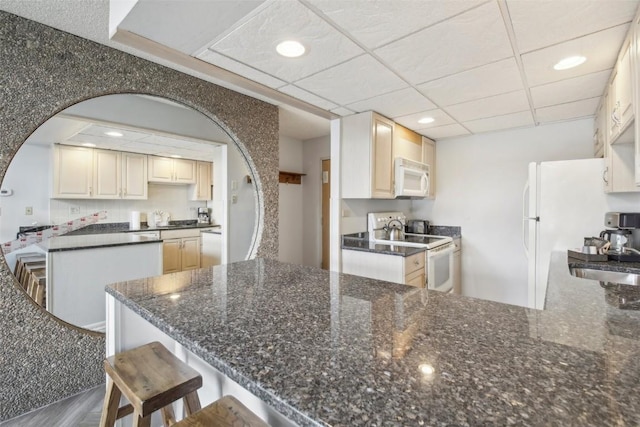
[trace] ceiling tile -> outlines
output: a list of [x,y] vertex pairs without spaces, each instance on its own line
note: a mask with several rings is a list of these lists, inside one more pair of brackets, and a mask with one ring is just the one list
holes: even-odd
[[638,0],[573,0],[569,1],[547,0],[526,1],[518,0],[507,0],[507,4],[519,50],[523,53],[579,37],[622,24],[632,20],[638,7]]
[[135,5],[118,27],[127,30],[190,55],[226,31],[247,14],[264,2],[264,0],[244,0],[240,2],[233,1],[134,1]]
[[509,93],[485,98],[467,102],[446,107],[445,110],[455,119],[460,122],[464,122],[483,118],[525,111],[529,110],[530,108],[525,91],[517,91]]
[[440,106],[445,106],[482,98],[490,96],[524,89],[519,69],[514,58],[500,61],[426,83],[416,87]]
[[436,106],[423,95],[412,88],[407,88],[389,93],[347,105],[347,107],[355,111],[360,112],[372,110],[390,118],[406,115],[420,111],[433,110]]
[[[437,127],[448,124],[455,123],[455,120],[445,112],[439,109],[436,109],[412,114],[399,117],[393,117],[394,121],[411,129],[418,129],[416,128],[425,129],[435,127]],[[427,124],[422,124],[418,123],[418,120],[425,117],[430,117],[434,119],[434,122]]]
[[475,133],[485,132],[504,129],[531,126],[535,125],[532,115],[530,111],[524,111],[522,112],[516,113],[482,119],[464,122],[463,125],[472,132]]
[[[605,70],[613,68],[620,48],[628,30],[628,25],[622,25],[593,34],[529,53],[522,56],[523,65],[528,83],[531,87]],[[577,67],[561,71],[554,70],[553,66],[562,59],[573,55],[582,55],[587,58],[586,62]]]
[[417,132],[432,139],[437,140],[450,137],[466,135],[471,133],[462,126],[458,124],[451,124],[449,125],[435,127],[427,129],[423,129],[417,130]]
[[331,100],[341,105],[349,104],[403,88],[407,86],[405,82],[392,72],[386,68],[370,55],[363,55],[349,61],[296,82],[296,85],[318,95]]
[[534,105],[537,108],[570,102],[600,96],[604,93],[606,87],[612,70],[606,70],[569,79],[531,88],[531,93]]
[[[297,1],[275,0],[261,11],[252,19],[212,45],[210,49],[288,82],[294,81],[345,61],[363,53],[361,48],[311,11]],[[297,58],[285,58],[276,53],[275,48],[278,43],[293,38],[306,45],[307,53]]]
[[487,0],[459,0],[455,1],[447,0],[408,0],[398,1],[380,0],[358,1],[330,0],[309,0],[309,3],[316,7],[331,20],[369,48],[375,48],[422,29],[476,6]]
[[341,116],[346,116],[354,114],[354,111],[351,110],[347,108],[341,107],[337,107],[339,108],[333,109],[330,111]]
[[541,123],[557,121],[585,117],[593,116],[600,101],[600,97],[596,97],[589,99],[558,105],[536,109],[536,114],[537,120]]
[[278,90],[301,100],[309,103],[324,109],[330,110],[339,106],[325,99],[298,87],[293,85],[288,85],[278,89]]
[[414,84],[418,84],[467,70],[512,56],[513,52],[511,47],[497,2],[491,2],[406,37],[374,51],[390,66]]
[[114,131],[122,133],[123,135],[121,138],[129,140],[135,140],[144,138],[150,135],[147,133],[125,130],[125,129],[111,127],[92,124],[91,126],[83,130],[81,133],[86,135],[90,135],[111,138],[119,138],[117,137],[111,137],[105,134],[105,132]]
[[287,84],[285,82],[232,59],[226,57],[210,50],[207,50],[196,57],[199,59],[245,77],[257,82],[273,88],[278,88]]

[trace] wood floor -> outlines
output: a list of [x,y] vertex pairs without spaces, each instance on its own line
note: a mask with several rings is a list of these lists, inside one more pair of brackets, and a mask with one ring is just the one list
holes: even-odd
[[100,386],[77,395],[13,419],[0,423],[0,427],[40,427],[45,426],[58,427],[97,427],[99,424],[103,400],[105,393],[105,385]]

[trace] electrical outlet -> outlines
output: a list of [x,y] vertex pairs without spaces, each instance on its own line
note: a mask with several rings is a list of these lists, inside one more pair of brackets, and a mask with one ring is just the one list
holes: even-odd
[[25,215],[32,215],[33,213],[33,208],[31,207],[25,207]]
[[232,204],[236,204],[238,199],[237,195],[235,194],[233,194],[231,198],[231,202]]
[[80,208],[76,206],[73,206],[69,208],[69,211],[70,215],[75,215],[80,213]]

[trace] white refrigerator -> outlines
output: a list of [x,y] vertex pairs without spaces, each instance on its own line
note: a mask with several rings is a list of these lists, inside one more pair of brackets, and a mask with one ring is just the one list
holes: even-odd
[[609,195],[603,192],[604,159],[584,159],[576,160],[546,162],[529,164],[528,180],[523,193],[523,241],[528,260],[528,304],[530,308],[544,309],[551,251],[581,248],[585,237],[596,236],[604,229],[604,214],[609,211],[640,211],[640,194],[632,193]]

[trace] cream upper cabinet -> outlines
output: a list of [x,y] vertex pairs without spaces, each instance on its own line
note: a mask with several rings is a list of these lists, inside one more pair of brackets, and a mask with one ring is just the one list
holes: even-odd
[[422,157],[421,161],[429,166],[429,192],[427,198],[436,198],[436,142],[426,137],[422,137]]
[[91,198],[93,190],[93,150],[90,148],[60,145],[55,145],[53,153],[54,154],[53,169],[53,198]]
[[191,200],[212,200],[212,188],[213,164],[209,162],[197,161],[196,164],[196,182],[193,188]]
[[54,145],[54,187],[53,198],[112,199],[147,199],[147,155],[73,146]]
[[611,143],[627,143],[632,142],[634,136],[632,132],[625,132],[634,119],[634,107],[632,85],[632,69],[631,65],[632,45],[634,44],[627,41],[624,45],[617,63],[612,75],[608,91],[609,116],[609,129],[608,138]]
[[131,153],[121,152],[122,174],[121,182],[122,186],[122,199],[147,199],[148,195],[147,174],[147,156],[143,154]]
[[196,161],[193,160],[179,159],[155,156],[148,156],[148,182],[185,184],[192,184],[196,183]]
[[423,155],[422,136],[398,124],[395,124],[393,142],[393,157],[402,157],[417,162],[423,163]]
[[107,150],[93,149],[93,185],[94,189],[92,197],[102,199],[116,199],[121,197],[121,156],[119,152]]
[[341,120],[341,168],[342,198],[373,198],[394,199],[393,166],[393,150],[394,122],[374,112],[365,112],[346,117]]

